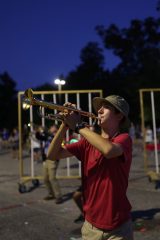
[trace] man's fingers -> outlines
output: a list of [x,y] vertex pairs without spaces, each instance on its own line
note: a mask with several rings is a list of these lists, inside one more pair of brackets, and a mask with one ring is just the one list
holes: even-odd
[[76,104],[70,103],[71,102],[67,102],[62,105],[65,107],[67,107],[76,108]]

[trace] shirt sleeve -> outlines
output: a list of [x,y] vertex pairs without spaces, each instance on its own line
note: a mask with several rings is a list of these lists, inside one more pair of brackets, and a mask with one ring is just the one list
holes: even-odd
[[132,154],[132,140],[130,136],[126,133],[122,134],[121,134],[114,138],[113,141],[115,143],[117,143],[121,145],[123,149],[123,154],[125,161],[129,159],[130,159],[130,158]]

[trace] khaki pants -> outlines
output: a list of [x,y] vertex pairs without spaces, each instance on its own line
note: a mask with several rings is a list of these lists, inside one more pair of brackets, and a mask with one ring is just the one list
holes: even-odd
[[99,229],[95,227],[87,221],[85,221],[82,227],[82,240],[133,240],[133,233],[132,224],[131,220],[130,220],[123,224],[119,227],[115,229],[110,231]]
[[59,183],[56,177],[56,173],[59,161],[55,161],[47,160],[44,162],[43,163],[44,180],[44,182],[48,190],[49,195],[51,195],[56,198],[60,198],[61,197],[61,193]]

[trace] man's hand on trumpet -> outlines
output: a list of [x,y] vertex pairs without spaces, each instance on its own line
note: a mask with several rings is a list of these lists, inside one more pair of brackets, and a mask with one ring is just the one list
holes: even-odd
[[[81,115],[73,110],[74,111],[65,111],[62,113],[60,114],[63,114],[64,123],[71,129],[74,131],[76,127],[76,124],[81,122]],[[66,107],[70,107],[74,109],[76,109],[76,105],[69,102],[68,102],[63,105]]]

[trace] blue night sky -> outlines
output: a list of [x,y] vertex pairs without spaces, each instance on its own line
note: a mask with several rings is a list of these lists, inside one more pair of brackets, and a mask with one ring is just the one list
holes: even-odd
[[[95,26],[100,25],[107,27],[113,23],[120,27],[129,27],[131,19],[144,19],[149,16],[158,17],[158,13],[156,9],[157,0],[0,0],[0,73],[7,71],[17,84],[17,90],[25,90],[26,88],[33,87],[44,84],[45,82],[50,83],[61,74],[67,75],[70,71],[75,69],[80,63],[80,50],[90,41],[97,41],[102,44],[100,39],[95,30]],[[105,51],[106,62],[104,67],[111,69],[118,63],[118,59],[112,56],[111,52]]]

